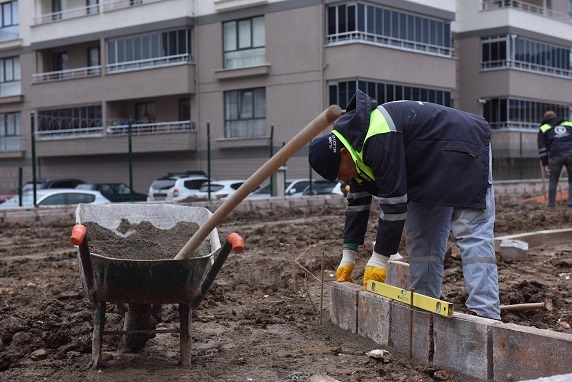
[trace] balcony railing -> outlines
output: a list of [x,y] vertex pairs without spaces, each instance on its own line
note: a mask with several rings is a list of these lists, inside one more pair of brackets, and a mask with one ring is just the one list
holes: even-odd
[[37,17],[34,17],[33,21],[34,25],[37,25],[55,22],[82,17],[84,16],[97,14],[100,12],[100,8],[98,4],[90,5],[84,7],[80,7],[67,9],[61,11],[43,14]]
[[190,54],[186,53],[187,54],[174,55],[170,56],[158,57],[148,59],[115,63],[106,65],[106,73],[115,73],[139,70],[152,67],[154,68],[158,67],[169,66],[186,63],[191,60]]
[[[128,122],[112,121],[105,126],[65,129],[40,130],[35,133],[37,140],[56,140],[67,139],[90,138],[98,138],[122,136],[129,134],[129,126]],[[195,131],[195,125],[193,121],[176,121],[172,122],[138,123],[131,124],[131,135],[142,135],[172,133],[188,131]]]
[[163,1],[166,0],[109,0],[101,2],[103,4],[95,4],[82,7],[72,8],[50,13],[46,13],[33,18],[33,25],[38,25],[62,21],[90,15],[98,14],[101,12],[107,12],[131,7]]
[[103,2],[103,8],[105,13],[110,11],[122,9],[135,6],[153,3],[163,1],[165,0],[110,0]]
[[91,66],[82,68],[72,69],[57,71],[34,74],[32,75],[32,79],[34,83],[54,81],[83,78],[87,77],[100,76],[102,72],[102,66]]
[[550,18],[561,22],[572,23],[572,19],[571,15],[565,13],[554,11],[548,8],[529,3],[525,1],[515,0],[482,0],[482,10],[495,10],[503,8],[508,8],[517,9],[526,12]]

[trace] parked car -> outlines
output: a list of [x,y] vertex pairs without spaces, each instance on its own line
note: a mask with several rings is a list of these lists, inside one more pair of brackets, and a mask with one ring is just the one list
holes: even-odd
[[[240,187],[246,180],[222,180],[220,181],[211,181],[210,186],[210,199],[226,199]],[[201,186],[199,190],[194,196],[198,198],[208,199],[209,195],[209,183],[207,182]]]
[[[303,192],[310,183],[310,179],[290,179],[285,181],[285,185],[284,196],[301,196]],[[258,189],[247,196],[247,199],[251,199],[266,198],[271,197],[271,183],[269,182],[263,185]]]
[[147,201],[147,195],[141,193],[133,192],[133,201],[131,195],[131,191],[130,187],[123,183],[84,183],[77,186],[76,185],[76,189],[87,190],[95,190],[100,192],[104,196],[112,202],[120,202],[143,201]]
[[[60,188],[58,189],[67,188],[75,188],[77,185],[85,183],[84,181],[79,179],[73,178],[51,178],[47,179],[36,181],[36,189],[47,189]],[[34,182],[30,181],[25,184],[22,189],[23,192],[33,190],[33,186]]]
[[150,186],[147,197],[147,201],[177,201],[192,197],[198,192],[201,185],[210,179],[205,175],[187,175],[187,173],[182,174],[171,174],[154,180]]
[[[40,206],[72,205],[81,203],[92,204],[103,204],[110,203],[110,200],[104,197],[99,191],[70,189],[41,189],[36,191],[37,205]],[[33,191],[23,192],[22,199],[22,207],[28,207],[33,206]],[[20,206],[18,194],[1,204],[0,203],[0,208],[16,207]]]
[[318,195],[328,195],[332,194],[337,195],[346,195],[342,188],[343,182],[339,181],[315,180],[312,185],[311,190],[309,186],[304,190],[302,194],[303,196]]

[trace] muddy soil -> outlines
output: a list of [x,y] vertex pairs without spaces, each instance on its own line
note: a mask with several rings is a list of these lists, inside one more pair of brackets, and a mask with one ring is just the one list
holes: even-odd
[[[0,381],[217,381],[305,381],[312,375],[325,374],[340,381],[452,381],[471,382],[475,379],[429,365],[415,364],[391,355],[381,359],[370,358],[366,353],[382,347],[368,339],[351,334],[332,325],[329,320],[329,282],[333,280],[340,256],[343,209],[330,207],[307,210],[277,210],[270,212],[231,213],[217,229],[222,240],[231,232],[238,232],[246,241],[244,253],[230,255],[200,306],[192,312],[192,333],[191,366],[186,368],[179,365],[179,342],[177,334],[156,334],[139,353],[126,352],[124,340],[118,335],[104,336],[102,366],[96,369],[90,367],[93,311],[81,287],[76,249],[68,242],[74,221],[0,224]],[[554,311],[532,310],[520,312],[503,312],[502,321],[570,333],[572,293],[571,282],[572,248],[568,245],[531,247],[527,261],[498,261],[501,304],[541,302],[547,297],[553,301]],[[572,212],[563,207],[547,210],[543,204],[523,203],[519,198],[497,198],[496,236],[533,231],[572,227]],[[447,260],[442,299],[452,302],[456,310],[461,311],[466,297],[458,249],[453,247],[452,256]],[[157,327],[161,329],[178,327],[178,305],[162,306]],[[123,328],[124,307],[108,304],[106,330],[119,330]],[[370,243],[362,247],[354,275],[361,282],[364,267],[372,249]],[[372,242],[375,231],[375,219],[372,219],[366,244]],[[407,249],[403,242],[400,251],[407,260]]]

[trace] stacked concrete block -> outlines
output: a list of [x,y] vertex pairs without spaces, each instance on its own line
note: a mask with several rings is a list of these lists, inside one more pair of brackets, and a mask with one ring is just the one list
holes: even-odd
[[507,382],[525,379],[544,377],[572,372],[572,335],[553,331],[512,324],[505,324],[501,326],[493,326],[493,356],[495,381]]
[[433,350],[432,347],[432,314],[400,302],[395,301],[381,296],[381,297],[390,301],[389,340],[389,345],[394,352],[406,357],[410,357],[415,360],[423,362],[431,362]]
[[491,360],[492,348],[492,325],[502,324],[498,321],[460,313],[454,313],[453,318],[434,316],[434,353],[433,362],[437,365],[453,369],[463,368],[464,373],[483,380],[492,379],[493,371]]
[[349,282],[333,282],[331,287],[330,304],[330,317],[332,322],[339,327],[343,329],[348,330],[353,333],[357,333],[358,319],[358,299],[359,293],[363,290],[362,286],[357,285]]
[[370,338],[382,346],[387,346],[389,339],[389,323],[390,300],[379,295],[365,291],[360,291],[358,299],[358,334]]

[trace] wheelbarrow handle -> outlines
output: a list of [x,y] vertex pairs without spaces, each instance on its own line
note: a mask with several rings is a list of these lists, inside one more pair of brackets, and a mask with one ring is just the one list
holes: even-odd
[[203,299],[223,265],[231,251],[239,253],[244,250],[244,241],[241,236],[236,233],[230,233],[224,243],[219,250],[218,254],[207,274],[197,293],[191,302],[190,306],[192,309],[196,309]]
[[97,298],[95,290],[95,281],[90,252],[87,237],[87,228],[83,225],[77,224],[73,227],[70,239],[70,243],[78,247],[79,251],[83,275],[86,283],[88,296],[91,302],[95,304],[97,303]]

